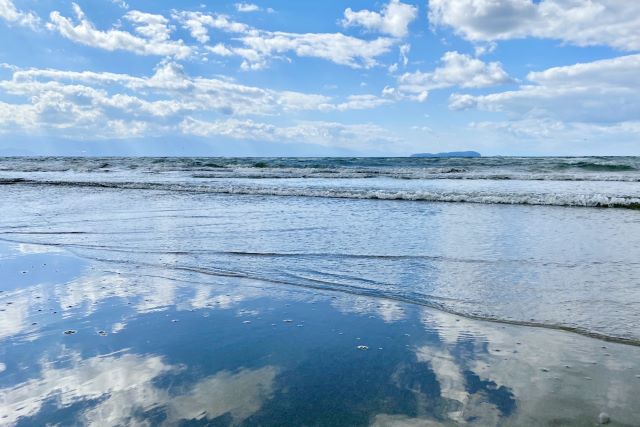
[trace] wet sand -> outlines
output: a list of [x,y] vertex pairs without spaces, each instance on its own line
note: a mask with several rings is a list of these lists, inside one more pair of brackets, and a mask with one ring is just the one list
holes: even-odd
[[328,291],[306,289],[234,277],[214,277],[187,271],[89,261],[52,246],[2,243],[0,250],[0,425],[86,424],[127,425],[146,422],[155,425],[372,425],[376,426],[491,425],[597,425],[602,412],[610,417],[609,425],[631,426],[640,424],[640,347],[606,342],[562,331],[471,320],[413,304]]

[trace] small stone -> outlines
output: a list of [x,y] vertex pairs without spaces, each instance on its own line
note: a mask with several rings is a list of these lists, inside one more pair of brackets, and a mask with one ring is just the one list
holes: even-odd
[[605,412],[603,412],[599,414],[598,419],[599,424],[607,424],[610,422],[610,418],[608,414]]
[[64,331],[65,336],[66,335],[70,335],[75,334],[78,332],[75,330],[68,330]]
[[364,345],[359,345],[358,344],[357,349],[362,350],[368,350],[369,348],[368,346]]

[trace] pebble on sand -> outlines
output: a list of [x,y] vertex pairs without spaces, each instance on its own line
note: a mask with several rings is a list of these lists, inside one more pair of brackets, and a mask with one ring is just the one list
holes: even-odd
[[599,424],[608,424],[610,421],[610,416],[605,412],[603,412],[599,414],[598,419]]

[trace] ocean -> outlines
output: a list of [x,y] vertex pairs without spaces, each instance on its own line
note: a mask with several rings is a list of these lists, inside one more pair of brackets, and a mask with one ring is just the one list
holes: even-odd
[[[108,414],[109,424],[314,425],[585,425],[607,411],[614,425],[638,425],[640,409],[633,403],[640,389],[640,157],[340,158],[0,158],[0,277],[4,282],[0,296],[0,416],[10,425],[37,425],[42,422],[95,424]],[[128,373],[141,374],[136,390],[126,387]]]

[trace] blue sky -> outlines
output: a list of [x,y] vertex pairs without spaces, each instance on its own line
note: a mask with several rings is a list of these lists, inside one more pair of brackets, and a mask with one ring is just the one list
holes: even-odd
[[0,154],[283,155],[403,155],[427,151],[477,150],[486,155],[640,155],[640,2],[613,0],[537,0],[324,1],[320,2],[269,0],[255,2],[96,0],[0,0]]

